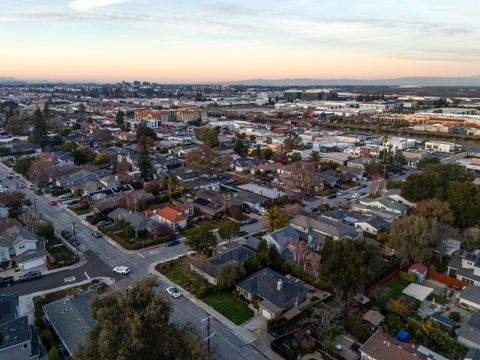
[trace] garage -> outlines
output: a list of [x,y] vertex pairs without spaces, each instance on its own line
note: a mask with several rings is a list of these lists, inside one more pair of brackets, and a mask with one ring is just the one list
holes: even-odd
[[46,261],[45,262],[45,258],[42,257],[40,258],[28,260],[20,264],[19,264],[22,270],[27,270],[40,266],[45,265]]
[[44,249],[38,249],[36,250],[30,250],[15,258],[15,262],[16,261],[21,270],[29,270],[33,268],[46,265],[47,261],[48,252]]

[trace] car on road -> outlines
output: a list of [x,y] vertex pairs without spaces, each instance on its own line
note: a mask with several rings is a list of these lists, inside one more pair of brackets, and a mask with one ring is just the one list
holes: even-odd
[[29,281],[37,279],[42,277],[42,273],[39,271],[31,271],[23,275],[18,278],[18,281],[22,282],[25,281]]
[[80,245],[80,241],[79,240],[72,237],[66,240],[73,246],[78,247]]
[[257,223],[258,221],[258,219],[252,217],[248,219],[244,222],[247,225]]
[[113,270],[114,273],[126,275],[130,273],[131,270],[130,269],[128,266],[116,266]]
[[70,239],[73,235],[72,234],[69,230],[62,230],[61,232],[61,236],[66,239]]
[[43,194],[42,190],[38,189],[37,189],[33,192],[37,195],[42,195]]
[[12,175],[8,175],[6,178],[10,180],[14,178],[13,177]]
[[166,247],[170,247],[178,245],[181,243],[179,240],[170,240],[172,241],[168,241],[165,245]]
[[110,221],[104,220],[97,223],[97,225],[101,227],[105,227],[110,225],[113,223]]
[[29,187],[27,188],[31,190],[35,189],[35,186],[32,184],[30,184],[26,187]]
[[10,276],[6,277],[0,277],[0,287],[6,287],[10,286],[14,284],[14,278],[13,276]]
[[329,199],[334,199],[338,196],[336,194],[332,194],[326,197]]
[[102,237],[102,233],[98,232],[99,231],[94,231],[93,233],[92,231],[92,236],[95,238],[100,238]]
[[358,193],[354,193],[352,196],[353,199],[359,198],[361,195]]
[[239,233],[239,237],[243,237],[248,235],[248,232],[246,231],[240,231]]
[[10,170],[9,169],[8,174],[13,175],[14,173],[14,171]]
[[178,298],[182,296],[182,293],[177,288],[173,287],[168,287],[167,289],[166,287],[166,292],[171,296],[174,298]]
[[18,184],[18,187],[21,189],[25,188],[25,185],[23,184]]
[[47,203],[51,206],[56,206],[57,204],[57,202],[52,200]]

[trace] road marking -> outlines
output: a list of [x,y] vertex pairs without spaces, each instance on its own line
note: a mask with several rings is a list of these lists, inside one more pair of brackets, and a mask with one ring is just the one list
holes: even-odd
[[76,278],[75,276],[71,276],[71,277],[64,278],[64,282],[69,283],[69,282],[73,282],[77,279]]
[[150,256],[151,255],[155,255],[160,253],[160,250],[151,250],[153,251],[149,251]]
[[143,254],[139,253],[137,253],[140,257],[145,258],[145,256]]
[[90,280],[90,278],[86,270],[84,273],[87,279]]

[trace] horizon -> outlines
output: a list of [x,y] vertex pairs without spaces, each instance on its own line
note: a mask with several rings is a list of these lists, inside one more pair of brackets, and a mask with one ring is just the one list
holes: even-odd
[[460,0],[454,4],[445,0],[405,1],[350,0],[341,4],[330,0],[317,4],[312,0],[266,1],[259,5],[252,1],[206,1],[199,3],[189,0],[181,0],[173,4],[148,0],[46,0],[41,5],[25,0],[6,0],[0,18],[0,30],[11,35],[3,43],[8,52],[0,61],[3,75],[21,81],[80,82],[115,82],[142,79],[152,82],[177,84],[190,83],[222,83],[255,80],[309,79],[332,80],[380,80],[410,77],[477,77],[480,64],[480,53],[470,45],[480,42],[480,34],[475,15],[478,4],[473,0]]

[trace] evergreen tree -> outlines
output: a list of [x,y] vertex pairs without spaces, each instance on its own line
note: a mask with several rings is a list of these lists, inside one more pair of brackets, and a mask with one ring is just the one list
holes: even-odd
[[139,164],[138,164],[141,174],[141,178],[146,181],[151,180],[153,176],[154,172],[154,169],[149,158],[147,144],[145,138],[142,138],[140,142],[140,147]]
[[34,128],[30,136],[30,141],[34,143],[38,143],[44,145],[47,140],[48,127],[41,110],[38,108],[34,111],[33,118],[33,126]]
[[122,110],[118,110],[117,114],[116,115],[116,123],[119,128],[124,129],[125,129],[125,114]]

